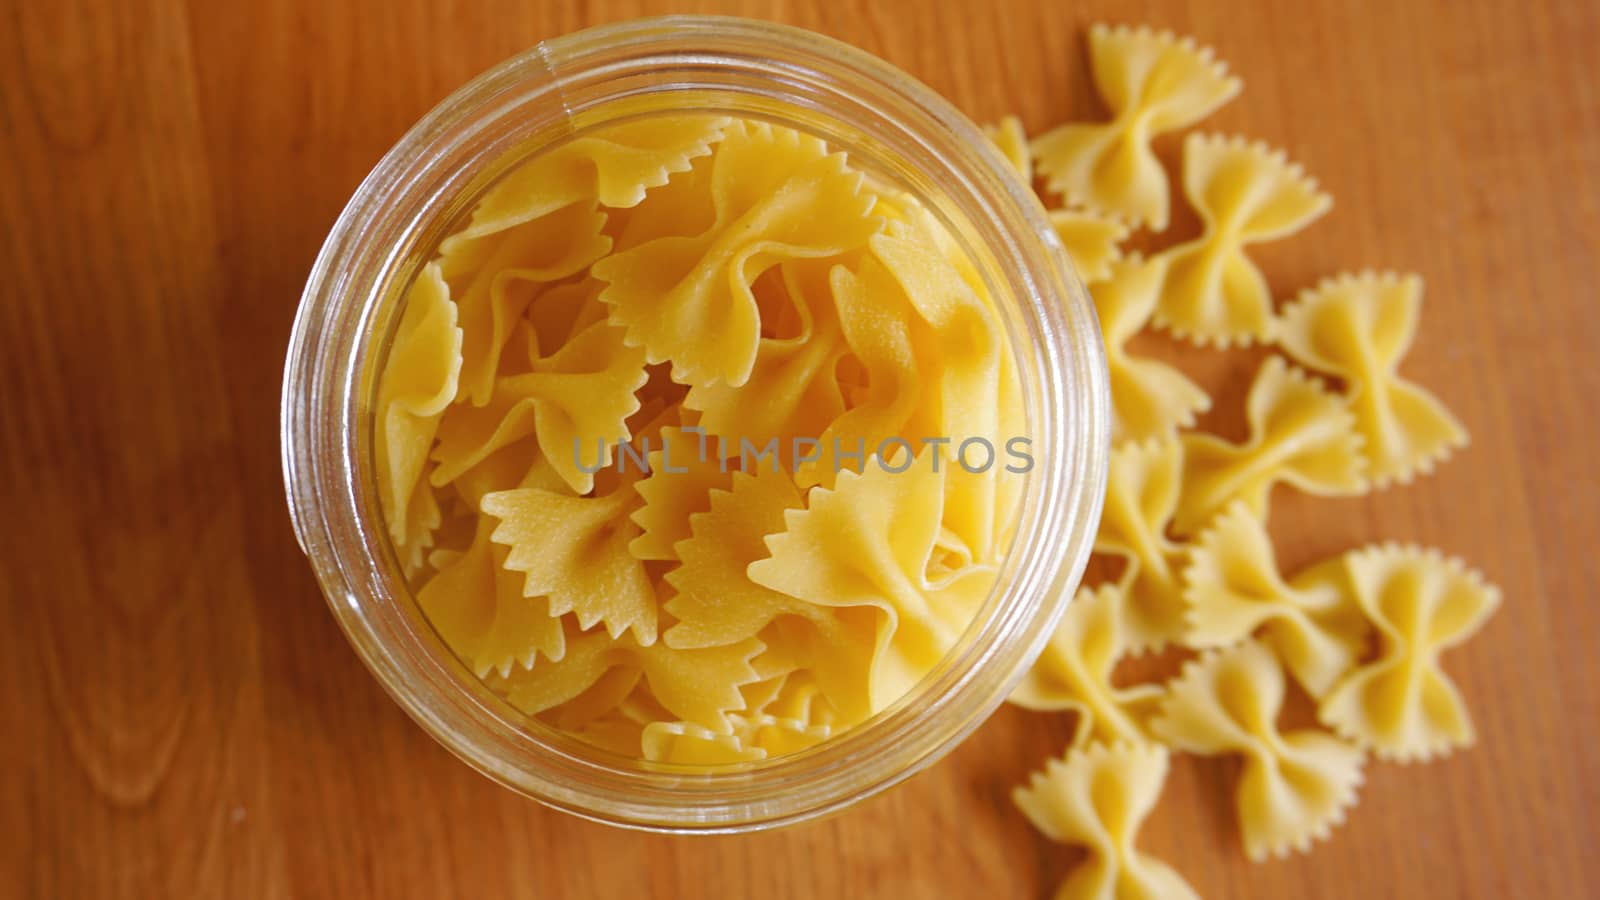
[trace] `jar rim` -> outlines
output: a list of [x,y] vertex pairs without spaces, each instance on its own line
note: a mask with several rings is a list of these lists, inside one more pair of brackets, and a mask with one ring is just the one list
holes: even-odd
[[[596,27],[539,44],[470,81],[423,117],[380,161],[346,205],[316,260],[300,303],[286,362],[281,417],[284,478],[297,537],[348,640],[393,698],[442,745],[485,775],[541,802],[596,821],[651,830],[721,832],[770,827],[825,815],[892,786],[942,757],[994,710],[1041,651],[1086,563],[1103,498],[1110,435],[1108,378],[1096,315],[1038,201],[971,122],[930,89],[867,52],[799,28],[733,17],[671,16]],[[692,772],[678,767],[600,759],[573,738],[529,734],[528,721],[482,688],[462,684],[460,663],[424,648],[428,628],[395,572],[382,530],[366,520],[361,446],[368,358],[381,304],[404,267],[404,248],[472,178],[474,166],[505,150],[507,122],[538,110],[552,128],[568,127],[588,95],[622,79],[663,79],[658,91],[692,90],[694,77],[737,76],[778,85],[783,99],[821,105],[827,115],[867,117],[938,173],[1004,264],[1015,302],[1012,345],[1026,389],[1029,427],[1045,461],[1032,472],[998,590],[955,651],[902,702],[810,750],[724,771]]]

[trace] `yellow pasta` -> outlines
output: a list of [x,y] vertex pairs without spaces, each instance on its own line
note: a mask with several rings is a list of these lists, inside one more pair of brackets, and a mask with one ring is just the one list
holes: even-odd
[[380,503],[393,544],[408,575],[420,569],[442,515],[423,473],[440,418],[456,393],[461,363],[462,331],[457,325],[457,309],[437,265],[425,266],[406,295],[400,321],[379,383],[374,441]]
[[1075,210],[1056,210],[1049,213],[1050,224],[1072,261],[1079,277],[1088,285],[1111,277],[1113,264],[1121,258],[1120,242],[1128,237],[1130,228],[1117,220]]
[[1327,279],[1284,309],[1278,321],[1277,340],[1292,357],[1313,368],[1341,378],[1364,443],[1369,476],[1379,488],[1393,481],[1408,482],[1418,473],[1429,473],[1437,463],[1468,442],[1466,430],[1433,394],[1397,375],[1398,364],[1414,340],[1420,317],[1422,282],[1419,276],[1364,272]]
[[448,646],[482,678],[492,670],[508,676],[513,666],[532,667],[539,656],[558,661],[566,651],[562,620],[552,615],[547,598],[524,596],[521,575],[504,567],[506,550],[491,543],[492,519],[480,519],[477,536],[468,550],[439,570],[417,593],[418,604]]
[[1163,278],[1162,265],[1135,257],[1109,266],[1108,279],[1093,285],[1090,291],[1098,312],[1106,346],[1114,418],[1113,442],[1166,440],[1175,436],[1178,429],[1192,427],[1198,414],[1210,409],[1211,398],[1176,368],[1158,360],[1135,357],[1126,350],[1125,343],[1146,326],[1157,302]]
[[832,487],[837,473],[848,465],[839,454],[863,447],[876,448],[887,438],[910,435],[912,431],[938,435],[937,425],[920,426],[913,421],[924,405],[924,383],[929,380],[912,339],[915,313],[891,272],[873,256],[866,256],[857,271],[837,266],[830,274],[830,285],[839,314],[842,336],[855,361],[865,370],[865,388],[852,404],[819,433],[818,459],[800,464],[795,477],[799,485]]
[[1183,176],[1186,195],[1205,225],[1200,237],[1162,252],[1167,277],[1154,318],[1155,324],[1204,344],[1213,342],[1224,347],[1235,342],[1247,344],[1270,337],[1272,321],[1271,293],[1264,276],[1244,251],[1249,244],[1284,238],[1306,227],[1329,210],[1333,202],[1299,166],[1288,161],[1282,152],[1236,138],[1193,134],[1185,140]]
[[677,592],[664,606],[677,622],[663,636],[669,646],[688,648],[720,645],[754,637],[774,619],[783,615],[825,618],[832,610],[758,584],[746,570],[769,554],[763,538],[785,531],[785,513],[804,508],[802,496],[786,472],[762,468],[752,474],[734,473],[730,490],[715,490],[709,495],[708,510],[688,517],[692,536],[678,545],[678,557],[683,563],[664,577]]
[[747,745],[739,734],[720,733],[692,723],[679,721],[675,722],[655,722],[644,727],[641,736],[641,753],[643,758],[655,762],[695,766],[721,766],[766,759],[766,752],[763,748]]
[[985,126],[984,133],[1010,165],[1025,186],[1031,186],[1033,178],[1033,163],[1025,131],[1019,118],[1015,116],[1005,116],[997,124]]
[[1199,649],[1227,647],[1255,633],[1282,661],[1304,689],[1314,698],[1324,696],[1337,680],[1355,665],[1370,631],[1342,577],[1341,564],[1312,566],[1289,582],[1280,575],[1270,539],[1261,521],[1236,500],[1191,545],[1189,564],[1184,573],[1184,595],[1187,602],[1186,644]]
[[[463,276],[459,304],[463,335],[460,397],[478,407],[490,402],[502,352],[514,326],[544,287],[582,272],[611,249],[611,239],[600,232],[607,217],[591,203],[575,203],[482,240],[484,259],[471,269],[472,277]],[[446,253],[441,262],[448,272],[453,265],[466,266]],[[548,353],[552,348],[538,348]]]
[[1362,780],[1363,751],[1333,736],[1314,729],[1280,732],[1277,723],[1285,692],[1284,672],[1270,650],[1252,640],[1224,651],[1213,651],[1189,664],[1169,689],[1151,729],[1176,749],[1205,755],[1236,754],[1245,757],[1236,792],[1236,808],[1245,852],[1253,861],[1286,854],[1291,849],[1306,853],[1314,840],[1325,839],[1333,827],[1342,823]]
[[1345,557],[1346,572],[1360,607],[1379,632],[1379,657],[1347,674],[1322,701],[1319,712],[1322,721],[1343,735],[1372,749],[1379,758],[1406,761],[1426,760],[1471,744],[1475,734],[1461,693],[1439,666],[1439,656],[1477,632],[1500,604],[1500,592],[1458,561],[1443,557],[1436,551],[1390,544],[1354,551]]
[[685,114],[666,117],[651,117],[608,127],[601,133],[580,137],[532,158],[510,173],[478,203],[466,228],[444,241],[440,250],[447,256],[461,252],[464,244],[540,218],[574,204],[591,201],[607,207],[622,208],[638,205],[648,189],[665,184],[672,174],[687,170],[695,158],[708,154],[729,124],[727,117]]
[[1122,621],[1130,651],[1157,649],[1182,636],[1184,607],[1179,576],[1184,550],[1165,534],[1180,500],[1180,481],[1183,470],[1183,447],[1176,440],[1154,443],[1125,445],[1112,451],[1104,509],[1093,549],[1122,558],[1128,563],[1120,582],[1126,600]]
[[[753,368],[745,384],[737,387],[721,381],[692,387],[683,401],[686,408],[700,413],[699,424],[707,434],[721,438],[709,450],[721,456],[738,456],[745,441],[759,449],[776,439],[779,456],[792,466],[792,440],[795,436],[818,437],[845,412],[846,404],[835,373],[839,362],[849,350],[830,291],[829,272],[825,266],[787,263],[780,266],[779,288],[773,290],[779,311],[793,317],[796,324],[792,334],[760,337]],[[763,315],[763,322],[778,317]]]
[[657,597],[643,563],[629,552],[629,544],[641,531],[628,517],[640,502],[629,481],[607,495],[592,497],[575,497],[534,487],[491,493],[482,498],[481,511],[499,520],[491,539],[511,548],[502,566],[525,575],[523,594],[530,597],[547,596],[552,615],[574,614],[584,631],[599,623],[613,640],[629,630],[642,646],[655,643],[657,635]]
[[1035,165],[1051,190],[1064,196],[1069,203],[1160,231],[1168,226],[1170,206],[1167,176],[1149,146],[1154,136],[1192,126],[1240,92],[1241,84],[1209,50],[1164,32],[1096,24],[1088,34],[1092,73],[1097,89],[1114,116],[1105,124],[1072,123],[1049,131],[1032,141]]
[[1243,501],[1251,514],[1264,519],[1272,486],[1281,481],[1315,495],[1351,495],[1365,490],[1365,464],[1354,416],[1344,401],[1275,355],[1261,365],[1246,398],[1246,416],[1251,435],[1241,444],[1233,444],[1208,434],[1185,434],[1182,439],[1184,448],[1183,491],[1172,523],[1179,534],[1193,534],[1236,498]]
[[818,488],[810,492],[807,509],[787,512],[785,531],[765,539],[771,555],[748,565],[749,578],[762,587],[820,606],[873,608],[881,613],[876,654],[871,669],[871,703],[876,712],[901,695],[934,666],[955,641],[994,581],[993,567],[973,566],[959,577],[930,581],[927,571],[943,515],[945,475],[932,467],[938,452],[930,448],[918,457],[872,458],[860,473],[841,472],[833,490]]
[[1113,668],[1128,649],[1122,621],[1127,601],[1120,586],[1106,585],[1093,589],[1081,589],[1068,607],[1044,651],[1010,697],[1012,703],[1038,711],[1071,710],[1079,715],[1072,746],[1080,749],[1092,741],[1114,742],[1147,740],[1144,724],[1162,693],[1158,685],[1143,684],[1124,688],[1112,684]]
[[[804,750],[884,710],[938,664],[988,598],[1022,503],[1023,478],[1005,469],[1006,436],[1026,434],[1021,379],[987,284],[943,223],[911,197],[866,179],[819,139],[757,121],[696,117],[589,132],[509,173],[475,206],[469,224],[441,244],[413,316],[434,308],[425,349],[394,348],[438,362],[440,339],[454,333],[457,374],[398,420],[405,447],[379,446],[402,469],[382,487],[407,507],[389,519],[420,585],[417,602],[446,645],[497,694],[525,713],[609,752],[674,765],[731,765]],[[1109,259],[1125,229],[1080,217],[1089,251]],[[982,438],[992,462],[969,472],[962,438]],[[410,382],[397,377],[381,392],[380,419]],[[1013,150],[1027,149],[1019,127],[1011,123]]]
[[1172,867],[1136,849],[1137,832],[1155,807],[1169,769],[1169,753],[1163,746],[1141,743],[1095,744],[1068,752],[1063,758],[1050,760],[1044,770],[1034,773],[1027,784],[1013,791],[1014,802],[1035,827],[1052,840],[1085,848],[1088,858],[1072,869],[1054,895],[1057,900],[1197,900],[1198,895]]
[[758,679],[749,661],[763,650],[760,641],[751,640],[727,646],[692,650],[675,650],[662,644],[645,647],[630,639],[617,640],[602,630],[583,632],[568,629],[565,654],[558,660],[541,660],[531,667],[513,667],[505,677],[491,673],[487,682],[526,714],[537,715],[583,695],[616,668],[638,668],[654,699],[671,715],[718,733],[731,733],[732,725],[726,713],[739,709],[743,701],[738,686]]
[[642,503],[630,516],[641,532],[629,545],[630,552],[639,559],[664,561],[680,559],[676,545],[691,538],[691,515],[711,509],[713,502],[712,492],[727,488],[731,479],[720,459],[703,452],[704,436],[676,427],[663,427],[656,436],[654,446],[658,448],[647,454],[649,473],[634,485]]
[[629,344],[643,348],[650,363],[670,362],[675,380],[698,387],[719,380],[733,386],[744,385],[754,367],[760,338],[758,307],[750,286],[762,271],[785,260],[828,257],[859,247],[883,227],[883,220],[869,214],[874,199],[861,190],[862,176],[846,167],[843,153],[829,153],[825,143],[792,130],[743,120],[730,127],[714,154],[709,185],[716,214],[712,227],[701,233],[663,236],[608,256],[594,265],[590,271],[608,285],[601,297],[612,306],[611,320],[625,327]]
[[533,361],[530,372],[498,378],[490,401],[484,406],[459,406],[450,409],[439,429],[439,445],[433,456],[440,464],[431,477],[435,484],[445,484],[492,453],[533,434],[541,451],[575,493],[586,493],[593,488],[595,470],[613,461],[613,446],[631,437],[625,420],[640,408],[635,393],[647,380],[642,351],[625,346],[621,330],[603,321],[594,323],[550,355]]

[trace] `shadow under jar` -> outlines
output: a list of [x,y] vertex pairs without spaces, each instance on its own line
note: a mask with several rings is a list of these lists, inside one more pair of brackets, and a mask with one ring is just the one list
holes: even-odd
[[[556,808],[611,824],[664,831],[729,832],[770,828],[834,812],[897,783],[946,754],[994,710],[1038,654],[1081,576],[1097,524],[1106,476],[1110,419],[1103,349],[1093,310],[1039,204],[972,124],[936,94],[884,62],[838,42],[792,28],[731,18],[671,17],[602,27],[546,42],[486,73],[442,102],[396,144],[358,189],[327,238],[302,297],[287,359],[282,407],[283,460],[291,517],[335,616],[366,665],[401,706],[447,749],[495,781]],[[993,300],[1017,370],[1032,457],[1011,541],[989,596],[941,662],[889,708],[807,750],[753,762],[699,769],[618,757],[520,712],[486,686],[442,641],[416,603],[383,523],[374,460],[376,387],[408,288],[446,236],[460,228],[483,193],[526,159],[628,117],[685,113],[715,114],[762,120],[822,138],[874,183],[913,198],[942,226]]]

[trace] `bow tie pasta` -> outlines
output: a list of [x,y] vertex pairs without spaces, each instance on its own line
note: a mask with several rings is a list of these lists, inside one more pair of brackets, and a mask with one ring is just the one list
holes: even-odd
[[[805,749],[871,717],[903,696],[951,650],[989,596],[1010,541],[1025,475],[1006,468],[1007,437],[1025,435],[1018,372],[993,299],[954,239],[912,198],[874,186],[846,155],[814,136],[761,121],[673,113],[584,134],[512,170],[489,190],[412,286],[378,391],[380,496],[395,548],[440,639],[492,690],[525,713],[615,754],[682,765],[739,765]],[[1069,224],[1109,260],[1121,229],[1087,220]],[[1012,150],[1026,152],[1019,125],[1011,125]]]

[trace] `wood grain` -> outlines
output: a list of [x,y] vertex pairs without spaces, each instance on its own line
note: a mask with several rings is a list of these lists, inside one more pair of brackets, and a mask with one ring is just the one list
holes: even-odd
[[[451,758],[392,706],[345,646],[289,533],[278,469],[277,406],[282,356],[300,286],[332,218],[369,167],[418,115],[471,75],[538,40],[590,24],[669,9],[659,2],[418,2],[6,0],[0,4],[0,273],[0,433],[6,513],[0,555],[6,628],[0,635],[0,895],[22,897],[1045,897],[1075,857],[1035,836],[1007,802],[1008,789],[1066,741],[1067,720],[1004,710],[950,758],[903,788],[829,821],[751,838],[669,838],[616,831],[553,813],[495,787]],[[1099,17],[1171,27],[1212,44],[1246,81],[1245,94],[1205,125],[1281,144],[1337,197],[1335,213],[1309,231],[1257,254],[1281,294],[1345,267],[1403,267],[1428,278],[1423,337],[1404,370],[1442,395],[1473,431],[1474,444],[1431,478],[1360,501],[1312,501],[1280,491],[1273,524],[1289,566],[1380,537],[1423,542],[1465,558],[1505,588],[1506,604],[1479,639],[1445,658],[1474,709],[1481,745],[1427,767],[1373,766],[1350,822],[1310,855],[1253,867],[1242,859],[1229,812],[1231,765],[1183,760],[1144,839],[1208,897],[1579,897],[1598,891],[1600,619],[1600,495],[1593,458],[1600,432],[1600,296],[1600,9],[1590,0],[1379,0],[1289,5],[1240,0],[791,2],[674,4],[779,19],[848,39],[918,75],[979,120],[1017,111],[1031,129],[1100,113],[1086,79],[1081,32]],[[1248,357],[1194,351],[1182,358],[1223,394],[1208,426],[1235,428]],[[1180,215],[1170,239],[1197,227]]]

